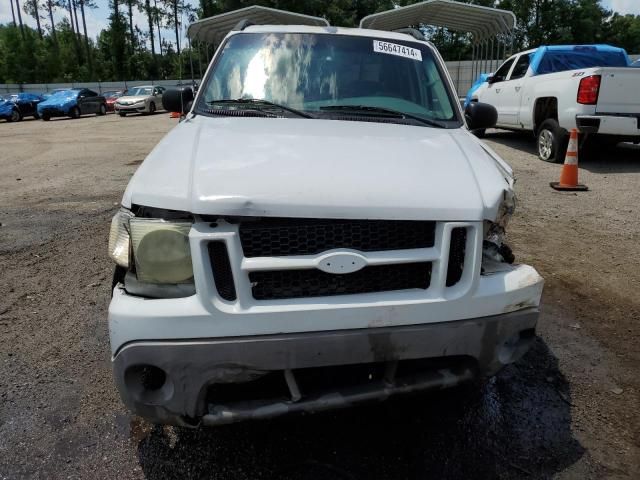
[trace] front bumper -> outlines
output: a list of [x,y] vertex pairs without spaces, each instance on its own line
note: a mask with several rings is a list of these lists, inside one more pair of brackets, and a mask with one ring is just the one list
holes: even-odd
[[634,115],[608,115],[597,114],[593,115],[578,115],[576,118],[576,124],[579,131],[585,133],[620,136],[634,138],[640,138],[640,114]]
[[38,109],[38,112],[39,116],[44,117],[42,116],[55,117],[68,116],[70,108],[65,111],[65,110],[61,108],[53,107],[44,107],[46,108]]
[[148,112],[147,104],[146,103],[130,105],[122,105],[115,103],[114,106],[115,112],[137,113]]
[[[538,308],[527,308],[518,311],[483,318],[396,327],[325,331],[321,332],[176,341],[144,341],[128,343],[114,356],[113,363],[115,380],[124,403],[134,412],[155,422],[182,425],[216,425],[244,420],[267,418],[288,413],[318,411],[349,406],[366,401],[382,400],[396,394],[445,388],[476,378],[494,374],[505,365],[514,362],[525,353],[533,339],[538,316]],[[352,365],[369,364],[385,371],[379,378],[371,376],[363,383],[308,392],[297,383],[296,377],[307,374],[309,368]],[[281,375],[287,386],[286,392],[271,397],[264,391],[264,397],[217,400],[209,395],[211,386],[246,384],[268,374]],[[433,363],[401,375],[403,366],[416,359],[432,359]],[[150,384],[148,376],[161,371],[162,375]]]

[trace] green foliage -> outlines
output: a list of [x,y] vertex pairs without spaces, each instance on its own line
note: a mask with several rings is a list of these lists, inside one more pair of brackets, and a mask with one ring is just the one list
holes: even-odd
[[[0,25],[0,83],[24,83],[137,79],[188,78],[192,61],[195,73],[205,69],[214,50],[196,45],[191,50],[182,44],[178,54],[175,42],[175,19],[189,21],[256,4],[327,18],[332,25],[354,27],[365,15],[412,3],[418,0],[197,0],[195,10],[184,0],[109,0],[109,23],[95,41],[85,38],[82,24],[76,33],[69,22],[69,0],[31,0],[23,3],[28,14],[34,15],[38,5],[41,16],[48,17],[48,5],[63,14],[63,20],[57,23],[54,30],[46,23],[41,39],[37,30],[24,26],[24,39],[19,28],[12,24]],[[459,0],[468,3],[512,10],[517,16],[514,46],[515,51],[544,44],[573,43],[607,43],[623,47],[630,53],[640,53],[640,16],[614,14],[604,8],[599,0]],[[447,60],[469,59],[471,55],[471,36],[465,32],[456,32],[441,28],[416,25],[433,41]],[[157,44],[159,39],[158,24],[173,29],[173,35],[162,31],[162,48],[151,51],[149,41],[152,37]],[[152,21],[132,27],[131,15],[136,9]],[[95,8],[94,0],[75,0],[79,21],[82,5],[85,10]]]

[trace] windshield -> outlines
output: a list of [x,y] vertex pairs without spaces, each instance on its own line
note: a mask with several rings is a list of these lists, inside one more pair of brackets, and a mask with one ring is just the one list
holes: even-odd
[[199,107],[204,110],[223,100],[250,99],[263,100],[301,111],[338,115],[340,110],[332,107],[353,106],[386,109],[429,120],[457,121],[456,112],[436,60],[427,46],[416,42],[397,40],[390,41],[364,37],[323,34],[246,33],[231,36],[223,47],[217,61],[203,84]]
[[136,87],[126,91],[128,92],[124,95],[127,96],[136,96],[147,95],[151,95],[152,93],[153,88],[151,87]]
[[80,92],[76,90],[56,90],[58,91],[53,91],[51,95],[52,97],[57,96],[75,96]]

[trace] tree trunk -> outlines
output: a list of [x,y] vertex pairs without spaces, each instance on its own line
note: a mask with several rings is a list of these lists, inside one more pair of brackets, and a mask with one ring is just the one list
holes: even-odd
[[13,21],[13,26],[17,28],[17,26],[15,14],[13,0],[8,0],[10,1],[12,17]]
[[130,54],[133,54],[135,47],[136,42],[133,25],[132,0],[127,0],[128,8],[129,23],[130,45]]
[[74,44],[78,61],[81,62],[81,54],[78,39],[78,34],[74,26],[74,20],[73,13],[72,0],[68,0],[67,4],[69,13],[71,30],[72,30],[74,40]]
[[71,0],[72,3],[73,15],[75,22],[75,30],[78,37],[79,41],[81,41],[81,34],[79,26],[78,18],[77,13],[76,1],[75,0]]
[[160,13],[157,6],[157,0],[154,0],[154,5],[156,24],[157,29],[158,33],[159,49],[159,53],[162,58],[163,53],[162,52],[162,39],[160,25],[159,19],[160,15]]
[[55,44],[57,45],[57,37],[53,15],[53,9],[52,0],[47,0],[47,5],[51,27],[51,31],[54,43]]
[[92,77],[93,69],[88,36],[86,22],[84,6],[85,0],[78,0],[79,2],[81,13],[83,27],[84,35],[84,40],[87,59],[89,67],[89,73]]
[[40,21],[39,12],[39,0],[32,0],[33,2],[34,16],[36,20],[39,37],[41,40],[43,37],[42,30]]
[[179,0],[173,0],[173,8],[174,24],[176,40],[176,44],[177,52],[178,56],[180,56],[180,42],[179,31],[178,14],[178,10]]
[[22,37],[23,37],[24,40],[25,33],[24,35],[24,26],[22,21],[21,12],[19,1],[20,0],[15,0],[17,14]]
[[151,7],[150,0],[145,0],[145,10],[147,15],[149,32],[149,36],[151,47],[152,56],[154,65],[157,73],[157,61],[155,49],[154,38],[154,33],[153,16]]

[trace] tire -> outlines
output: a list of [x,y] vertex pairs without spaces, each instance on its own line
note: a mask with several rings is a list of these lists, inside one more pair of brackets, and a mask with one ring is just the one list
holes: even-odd
[[149,114],[154,114],[156,111],[156,106],[154,102],[151,102],[149,105]]
[[120,111],[119,110],[118,115],[121,117],[126,117],[126,112]]
[[486,129],[479,129],[477,130],[473,130],[472,133],[478,138],[485,138],[486,134]]
[[18,109],[14,108],[11,113],[11,117],[8,118],[8,121],[11,122],[17,122],[21,121],[23,117],[22,116],[21,112]]
[[69,115],[70,117],[74,119],[76,119],[80,117],[81,113],[79,108],[78,107],[74,107],[70,110]]
[[40,119],[40,115],[36,112],[35,114],[34,112],[33,118],[36,120]]
[[45,114],[42,116],[42,120],[47,121],[49,121],[51,117],[49,115]]
[[98,111],[95,115],[102,116],[106,115],[107,111],[106,106],[105,104],[100,104],[100,106]]
[[555,119],[546,119],[540,126],[537,131],[536,140],[538,156],[541,160],[551,163],[559,163],[563,162],[568,142],[568,135],[567,131],[561,128]]

